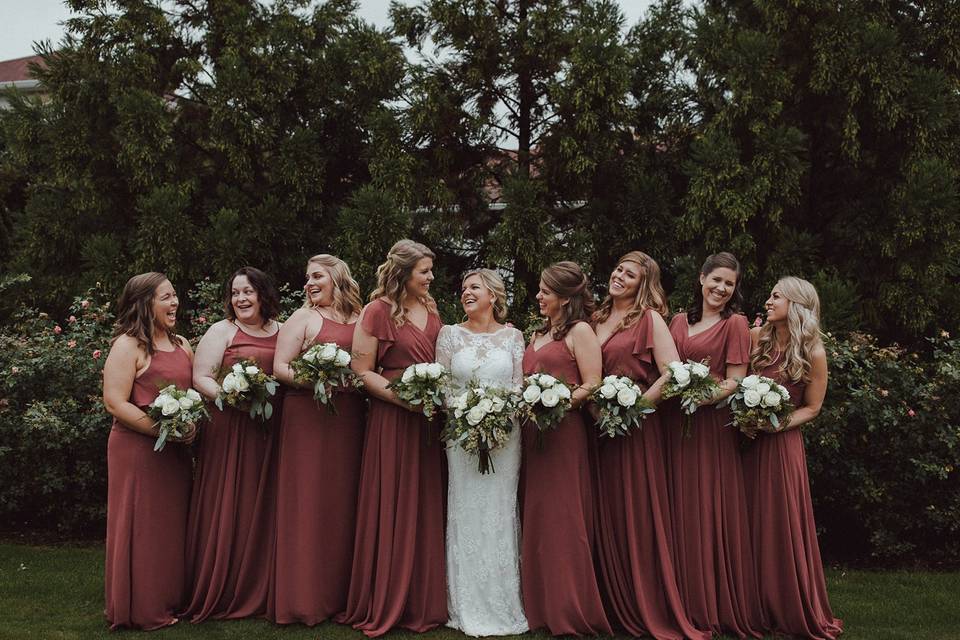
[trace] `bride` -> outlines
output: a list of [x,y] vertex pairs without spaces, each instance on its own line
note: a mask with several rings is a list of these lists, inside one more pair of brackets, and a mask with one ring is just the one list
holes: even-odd
[[[520,458],[520,432],[515,428],[506,447],[491,453],[495,473],[479,474],[476,459],[452,443],[447,449],[449,473],[447,533],[446,537],[449,626],[472,636],[523,634],[528,628],[520,600],[517,493]],[[444,326],[439,333],[436,350],[437,360],[452,372],[453,394],[459,393],[470,381],[505,388],[520,384],[522,380],[523,337],[517,329],[505,326],[506,296],[504,283],[496,272],[488,269],[479,269],[467,273],[463,279],[461,300],[467,319],[461,324]]]

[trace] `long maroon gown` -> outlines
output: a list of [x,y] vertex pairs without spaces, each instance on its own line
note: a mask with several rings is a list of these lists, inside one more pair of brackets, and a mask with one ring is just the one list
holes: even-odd
[[[710,631],[699,631],[687,617],[678,586],[671,548],[673,536],[667,485],[664,433],[658,411],[645,417],[641,429],[625,437],[601,438],[599,445],[598,486],[598,544],[600,575],[612,617],[632,636],[652,636],[659,640],[710,639]],[[653,314],[658,313],[651,308],[633,325],[611,335],[602,346],[604,376],[613,375],[629,377],[645,390],[661,376],[654,357],[654,331]]]
[[[369,637],[381,636],[395,626],[421,632],[445,623],[448,617],[445,571],[444,499],[446,488],[444,447],[439,440],[439,427],[423,416],[373,397],[370,402],[361,470],[353,564],[346,610],[336,620],[363,631]],[[390,316],[390,305],[379,298],[366,306],[362,321],[363,329],[379,340],[377,364],[385,378],[393,381],[411,364],[434,361],[436,339],[442,325],[438,315],[430,313],[424,331],[409,322],[398,328]],[[427,445],[424,432],[430,430],[432,443]]]
[[[275,539],[275,447],[282,398],[275,397],[270,400],[275,412],[273,418],[265,423],[251,418],[248,412],[224,406],[223,411],[211,406],[211,420],[201,432],[198,460],[191,503],[186,551],[189,598],[184,614],[194,623],[209,618],[223,619],[256,616],[265,614],[272,568]],[[228,367],[245,358],[253,358],[267,374],[272,374],[277,334],[269,337],[250,336],[238,328],[222,357],[222,366]]]
[[[833,640],[842,632],[842,621],[834,617],[830,607],[816,533],[802,434],[799,428],[775,434],[760,434],[744,453],[743,462],[757,579],[762,605],[770,631],[806,638]],[[788,389],[793,405],[798,408],[803,405],[805,382],[791,382],[780,369],[781,361],[780,357],[757,373],[776,380]]]
[[[173,624],[184,596],[184,548],[192,469],[189,449],[181,444],[168,443],[162,451],[153,452],[155,438],[131,430],[114,420],[107,446],[108,480],[105,585],[105,615],[112,629],[127,627],[149,630]],[[184,390],[192,386],[192,363],[188,353],[178,346],[171,352],[155,351],[147,369],[134,380],[130,402],[144,410],[153,402],[161,388],[171,383]]]
[[[690,437],[682,435],[679,410],[674,407],[668,433],[669,466],[668,473],[674,531],[677,574],[681,595],[690,619],[698,628],[745,637],[762,635],[763,622],[754,572],[743,476],[737,431],[727,424],[731,421],[729,409],[708,405],[699,408],[693,416]],[[734,314],[692,337],[688,336],[687,314],[679,314],[671,320],[670,328],[682,361],[709,359],[710,373],[719,379],[726,378],[726,366],[748,364],[750,349],[749,327],[743,315]]]
[[[545,432],[539,447],[536,425],[527,422],[521,428],[523,458],[520,477],[521,515],[521,590],[524,609],[531,630],[546,628],[553,635],[569,634],[582,635],[611,634],[611,628],[603,608],[593,559],[595,523],[594,518],[594,489],[592,485],[587,428],[580,411],[570,410],[555,429]],[[555,340],[535,350],[532,344],[524,352],[523,371],[525,376],[539,372],[547,373],[571,385],[579,385],[581,380],[576,361],[563,340]]]
[[[277,476],[277,536],[274,593],[267,617],[276,622],[315,625],[345,610],[352,563],[357,502],[365,425],[365,398],[354,391],[334,392],[335,415],[314,399],[312,389],[287,389],[284,400]],[[350,352],[355,324],[345,324],[327,318],[311,344],[333,343]]]

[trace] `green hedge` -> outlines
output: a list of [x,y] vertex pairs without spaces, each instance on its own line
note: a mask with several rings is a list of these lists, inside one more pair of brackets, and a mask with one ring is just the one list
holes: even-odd
[[[927,353],[906,353],[895,347],[879,347],[870,337],[854,335],[843,338],[828,336],[831,381],[823,414],[805,429],[811,481],[825,556],[836,561],[888,565],[960,566],[960,359],[960,341],[943,335],[931,340]],[[100,397],[102,366],[108,347],[112,316],[103,292],[97,289],[73,302],[71,320],[60,322],[36,311],[23,311],[0,333],[0,522],[17,529],[53,531],[68,536],[102,536],[105,513],[105,452],[110,423]],[[217,286],[205,280],[190,294],[199,306],[185,314],[188,334],[195,340],[220,313]],[[297,306],[297,296],[288,293],[283,297],[287,311]]]

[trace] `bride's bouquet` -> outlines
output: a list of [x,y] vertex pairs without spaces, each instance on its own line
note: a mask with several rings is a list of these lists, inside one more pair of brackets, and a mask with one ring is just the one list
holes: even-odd
[[733,415],[732,425],[742,431],[753,431],[765,422],[769,422],[774,429],[779,430],[784,419],[793,410],[788,390],[771,378],[755,375],[749,375],[739,381],[736,392],[724,400],[724,404],[729,404]]
[[565,383],[546,373],[535,373],[525,379],[521,399],[518,407],[524,418],[533,422],[536,426],[538,431],[537,436],[538,447],[542,447],[542,436],[545,431],[555,429],[572,405],[571,400],[571,390]]
[[450,419],[443,435],[444,440],[458,445],[466,452],[478,458],[478,469],[481,474],[495,471],[490,452],[503,448],[507,443],[515,425],[516,415],[517,395],[509,390],[496,387],[483,387],[476,383],[470,383],[465,391],[449,401]]
[[332,398],[335,388],[358,387],[363,386],[358,376],[350,369],[351,355],[334,342],[313,345],[290,363],[296,382],[302,384],[313,384],[313,398],[326,406],[328,410],[335,415],[336,411]]
[[154,446],[154,451],[162,451],[169,436],[181,438],[195,428],[197,423],[210,417],[199,393],[192,388],[180,389],[172,384],[161,389],[155,399],[148,407],[147,414],[156,421],[159,428],[158,437]]
[[700,362],[689,360],[685,363],[674,361],[669,363],[670,378],[663,388],[662,396],[665,400],[674,397],[680,397],[680,403],[683,414],[683,423],[684,435],[689,436],[692,422],[691,417],[700,405],[714,397],[720,388],[716,380],[710,375],[710,371],[706,361]]
[[[444,405],[444,392],[450,375],[444,366],[436,362],[431,363],[419,363],[408,366],[399,378],[392,381],[387,385],[387,389],[392,389],[399,399],[413,406],[420,406],[423,413],[428,419],[432,419],[437,408]],[[427,444],[430,444],[430,433],[428,429],[425,434]]]
[[277,391],[279,384],[275,377],[267,374],[254,359],[246,358],[234,364],[221,375],[219,380],[220,390],[214,401],[218,409],[223,411],[225,404],[236,409],[248,411],[251,419],[258,419],[264,422],[270,419],[273,413],[273,408],[269,400]]
[[655,411],[654,406],[643,396],[640,387],[628,377],[611,375],[604,378],[600,386],[595,389],[591,398],[599,408],[600,419],[597,425],[602,436],[613,437],[628,435],[631,428],[642,428],[641,421],[649,414]]

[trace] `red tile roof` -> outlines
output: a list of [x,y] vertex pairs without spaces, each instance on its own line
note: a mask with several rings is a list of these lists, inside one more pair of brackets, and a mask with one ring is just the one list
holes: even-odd
[[33,79],[27,66],[31,63],[42,64],[42,58],[38,55],[34,55],[5,61],[0,61],[0,83],[4,83],[27,80]]

